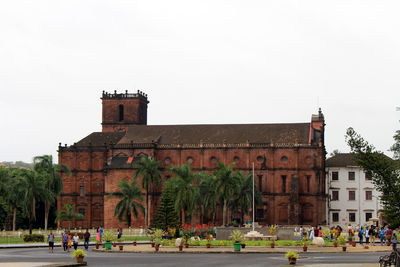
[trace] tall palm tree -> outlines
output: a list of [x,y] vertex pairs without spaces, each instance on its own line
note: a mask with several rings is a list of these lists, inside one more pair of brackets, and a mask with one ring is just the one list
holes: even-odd
[[142,156],[139,161],[134,162],[134,168],[137,169],[134,175],[135,180],[138,176],[142,176],[142,186],[145,190],[145,198],[146,202],[145,215],[145,227],[148,228],[149,218],[149,201],[148,197],[149,193],[149,186],[156,187],[160,185],[162,180],[161,173],[159,169],[162,165],[161,163],[155,160],[150,157]]
[[[244,223],[244,214],[249,212],[252,207],[253,203],[253,175],[250,173],[246,175],[242,171],[237,171],[234,175],[236,176],[239,185],[239,189],[238,193],[231,202],[232,210],[236,211],[240,211],[241,218],[241,222]],[[260,192],[257,190],[257,186],[255,183],[254,188],[255,206],[258,206],[262,204],[262,200]]]
[[34,158],[34,170],[44,179],[45,183],[45,187],[46,193],[44,201],[45,209],[45,230],[47,230],[48,224],[48,218],[51,206],[55,205],[57,198],[63,189],[63,180],[61,174],[63,172],[68,176],[70,175],[70,171],[65,165],[61,164],[53,164],[53,160],[52,155],[45,155],[43,156],[38,156]]
[[196,185],[196,181],[195,177],[192,173],[191,168],[189,163],[185,163],[179,167],[170,167],[168,170],[172,172],[174,176],[171,180],[167,181],[172,188],[176,196],[175,207],[177,211],[180,211],[181,215],[181,219],[182,223],[185,223],[185,217],[190,217],[195,209],[197,203],[200,196],[198,188]]
[[16,215],[18,207],[24,206],[23,201],[24,200],[23,181],[19,174],[20,173],[19,169],[12,168],[8,173],[7,183],[4,186],[5,191],[1,193],[5,198],[5,201],[9,208],[10,213],[12,213],[12,230],[15,231],[16,229]]
[[215,223],[215,216],[216,212],[217,200],[216,181],[217,181],[216,177],[204,172],[202,172],[197,174],[199,188],[200,192],[201,200],[199,204],[203,217],[210,219]]
[[[14,176],[17,176],[18,169],[9,169],[4,167],[0,167],[0,198],[3,202],[7,204],[8,209],[8,218],[11,214],[12,218],[12,230],[15,231],[16,229],[16,216],[17,208],[22,205],[21,203],[23,199],[21,187],[19,183],[21,182],[19,178]],[[5,220],[4,228],[8,228],[6,226],[7,220]]]
[[126,179],[120,180],[118,184],[120,191],[113,192],[107,195],[110,197],[116,197],[120,199],[118,203],[115,208],[114,215],[118,216],[119,221],[122,221],[124,216],[129,228],[131,225],[131,218],[132,214],[136,219],[138,217],[138,213],[139,209],[144,213],[145,209],[141,203],[139,203],[143,201],[143,197],[141,191],[141,190],[137,184],[137,180],[135,177],[129,185]]
[[80,213],[77,213],[76,214],[74,205],[72,205],[68,203],[64,203],[65,210],[58,210],[56,214],[56,218],[55,221],[58,222],[68,221],[68,229],[70,229],[70,225],[72,220],[82,220],[84,219],[84,215]]
[[227,208],[228,202],[232,200],[234,196],[238,193],[239,189],[237,178],[233,173],[233,167],[234,163],[227,166],[223,163],[219,161],[216,168],[213,173],[217,177],[216,188],[217,194],[220,201],[223,205],[223,225],[226,225],[227,219]]
[[29,233],[32,234],[32,225],[36,218],[36,202],[44,200],[46,194],[45,185],[44,179],[35,172],[31,170],[25,169],[18,169],[16,174],[19,180],[21,178],[21,184],[20,182],[21,187],[24,191],[24,200],[26,201],[25,210],[29,215]]

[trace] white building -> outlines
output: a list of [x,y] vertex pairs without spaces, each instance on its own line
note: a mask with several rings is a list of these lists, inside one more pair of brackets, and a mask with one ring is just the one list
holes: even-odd
[[356,166],[352,154],[346,153],[340,153],[326,160],[327,190],[328,194],[327,221],[330,225],[338,225],[346,226],[350,224],[354,226],[360,225],[363,226],[372,218],[378,218],[378,210],[382,208],[379,199],[380,193],[376,191],[372,182],[372,176],[362,170],[360,166]]

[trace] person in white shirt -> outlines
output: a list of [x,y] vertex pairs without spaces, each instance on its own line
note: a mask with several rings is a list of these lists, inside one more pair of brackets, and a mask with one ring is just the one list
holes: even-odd
[[76,232],[73,238],[73,242],[74,250],[77,250],[78,245],[79,241],[79,236],[77,234]]

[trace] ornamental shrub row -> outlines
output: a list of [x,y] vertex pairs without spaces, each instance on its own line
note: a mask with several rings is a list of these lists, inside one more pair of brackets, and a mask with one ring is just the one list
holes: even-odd
[[42,234],[27,234],[26,236],[25,234],[23,238],[24,242],[44,242],[44,235]]

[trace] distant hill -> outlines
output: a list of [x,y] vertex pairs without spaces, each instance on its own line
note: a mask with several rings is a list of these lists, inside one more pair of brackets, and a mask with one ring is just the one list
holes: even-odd
[[2,161],[4,162],[0,162],[0,166],[3,165],[10,167],[18,167],[29,168],[33,168],[33,163],[28,163],[21,161],[12,162]]

